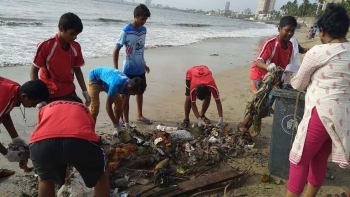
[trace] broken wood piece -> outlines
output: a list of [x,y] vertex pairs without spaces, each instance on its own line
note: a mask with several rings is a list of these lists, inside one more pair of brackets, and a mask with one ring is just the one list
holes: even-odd
[[177,196],[181,194],[182,194],[206,187],[208,187],[214,185],[218,183],[225,182],[234,179],[236,179],[244,175],[246,172],[239,174],[238,175],[231,171],[221,171],[223,172],[211,173],[204,177],[199,177],[195,179],[182,182],[178,184],[178,189],[175,190],[174,188],[167,189],[148,195],[149,196],[163,196],[163,195],[168,197]]

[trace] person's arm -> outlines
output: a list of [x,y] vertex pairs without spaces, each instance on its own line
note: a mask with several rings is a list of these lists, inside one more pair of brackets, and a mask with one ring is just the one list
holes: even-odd
[[[18,137],[18,134],[14,127],[12,119],[10,115],[10,113],[6,114],[5,114],[3,118],[3,124],[6,129],[11,137],[11,138],[15,138]],[[8,151],[0,142],[0,150],[1,154],[6,155],[7,155]]]
[[200,116],[198,109],[196,105],[196,102],[192,102],[191,100],[191,107],[193,112],[197,119],[201,117]]
[[310,49],[306,48],[303,48],[298,42],[298,50],[300,54],[304,54]]
[[118,125],[118,120],[115,119],[117,118],[115,118],[112,106],[114,101],[114,99],[109,96],[107,96],[106,105],[106,110],[109,117],[113,124],[113,126]]
[[215,100],[218,112],[219,117],[222,118],[223,118],[223,113],[222,104],[220,99],[216,99],[218,100]]
[[77,80],[83,92],[87,91],[87,90],[84,78],[82,71],[80,67],[74,67],[73,69]]
[[38,74],[38,73],[40,69],[34,65],[32,65],[30,72],[30,78],[31,80],[35,80],[39,79]]
[[12,117],[11,119],[10,113],[8,113],[4,115],[3,120],[3,124],[6,129],[11,137],[11,138],[15,138],[18,137],[18,134],[13,124]]
[[256,61],[256,66],[259,68],[267,70],[268,66],[263,60],[259,59]]
[[295,76],[291,78],[291,84],[293,88],[299,91],[304,91],[307,87],[309,84],[311,80],[311,77],[318,68],[322,66],[318,61],[318,58],[316,58],[315,54],[311,53],[307,53],[305,56],[299,69]]
[[120,50],[122,47],[117,45],[114,50],[113,53],[113,58],[114,68],[118,69],[118,63]]

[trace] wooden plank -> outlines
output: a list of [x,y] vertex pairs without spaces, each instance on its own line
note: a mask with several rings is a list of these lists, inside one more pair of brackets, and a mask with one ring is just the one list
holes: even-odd
[[175,196],[189,192],[206,187],[208,187],[212,185],[230,180],[237,178],[238,178],[246,173],[238,174],[238,175],[230,170],[229,171],[225,171],[214,173],[208,174],[205,176],[196,178],[196,179],[180,182],[177,187],[163,190],[149,195],[150,196],[158,196],[156,197],[165,196],[170,197]]

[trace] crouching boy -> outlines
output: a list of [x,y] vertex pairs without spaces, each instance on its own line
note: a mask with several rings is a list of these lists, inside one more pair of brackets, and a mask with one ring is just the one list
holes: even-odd
[[110,188],[108,176],[108,171],[106,171],[106,162],[105,153],[100,144],[100,138],[94,131],[94,122],[88,108],[84,105],[81,99],[74,95],[71,95],[64,98],[64,100],[55,101],[41,108],[39,112],[37,127],[30,137],[30,159],[32,160],[35,171],[39,177],[39,188],[38,195],[45,197],[55,197],[55,183],[63,185],[65,181],[66,169],[68,165],[75,167],[82,177],[87,187],[94,187],[96,197],[110,197]]

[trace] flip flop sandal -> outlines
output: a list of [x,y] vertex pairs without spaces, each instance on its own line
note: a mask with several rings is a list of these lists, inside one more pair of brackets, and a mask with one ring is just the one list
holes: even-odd
[[150,125],[154,123],[150,120],[144,117],[144,118],[140,120],[141,119],[136,120],[139,122],[146,123],[144,124]]
[[210,124],[210,120],[205,116],[202,116],[201,119],[205,122],[203,123]]
[[188,128],[190,124],[190,121],[188,119],[184,119],[182,123],[181,122],[181,127],[184,128]]
[[125,127],[125,123],[123,119],[122,121],[119,121],[119,126],[121,127]]
[[0,170],[0,178],[4,178],[12,175],[15,173],[13,170],[1,169]]

